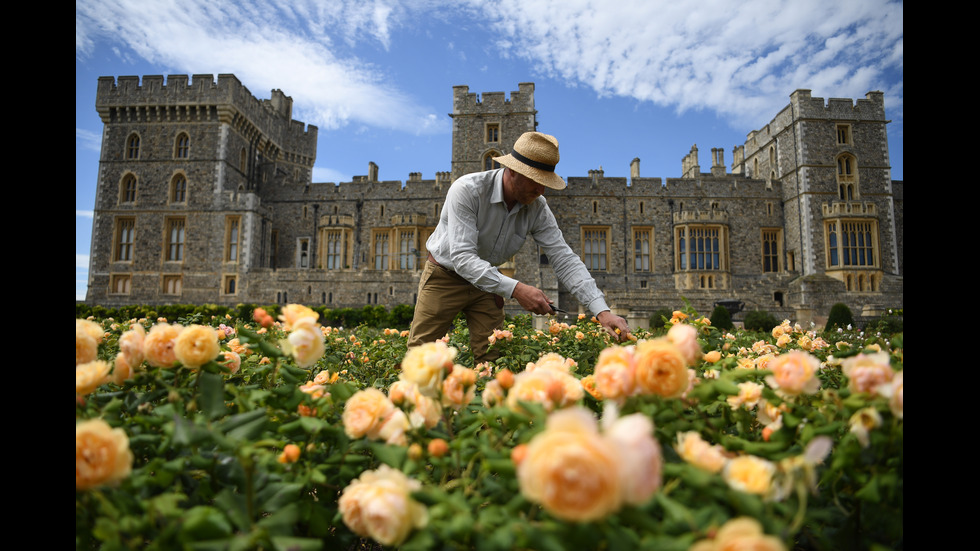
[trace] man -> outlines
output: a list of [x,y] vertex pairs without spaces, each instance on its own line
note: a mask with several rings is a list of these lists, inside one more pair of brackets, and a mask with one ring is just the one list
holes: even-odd
[[542,315],[553,313],[552,301],[539,289],[501,274],[496,267],[511,258],[529,236],[544,251],[553,266],[559,280],[581,303],[589,308],[608,332],[620,340],[628,339],[629,329],[624,319],[612,313],[584,264],[565,242],[554,217],[542,194],[546,188],[561,190],[567,185],[554,171],[559,158],[557,138],[537,132],[527,132],[517,140],[512,153],[495,159],[503,168],[462,176],[450,186],[437,228],[427,241],[429,256],[420,279],[417,303],[408,342],[409,347],[439,340],[449,331],[457,314],[463,311],[470,333],[470,344],[476,363],[491,361],[498,355],[488,352],[489,336],[504,323],[503,297],[513,297],[525,310]]

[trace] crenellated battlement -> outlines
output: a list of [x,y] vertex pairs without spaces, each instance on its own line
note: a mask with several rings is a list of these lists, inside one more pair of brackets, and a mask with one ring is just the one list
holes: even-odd
[[233,74],[219,74],[216,79],[210,73],[190,76],[186,75],[153,75],[139,76],[99,77],[96,99],[96,108],[104,124],[122,123],[220,122],[233,125],[249,133],[257,131],[265,136],[287,155],[302,157],[310,167],[316,154],[318,128],[292,119],[292,99],[280,90],[272,90],[270,99],[258,100]]
[[812,97],[810,90],[801,89],[795,91],[790,95],[791,105],[799,118],[819,118],[840,120],[885,121],[884,94],[879,91],[869,91],[864,99],[836,98],[831,98],[825,102],[822,97]]
[[500,114],[523,112],[534,112],[534,83],[519,83],[519,90],[511,92],[508,99],[504,92],[486,92],[481,95],[476,93],[471,93],[468,86],[462,85],[453,87],[453,116],[464,115],[474,115],[491,113]]

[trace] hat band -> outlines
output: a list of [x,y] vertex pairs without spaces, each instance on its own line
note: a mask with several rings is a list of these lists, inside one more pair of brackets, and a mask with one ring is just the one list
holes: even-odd
[[514,158],[523,163],[537,169],[549,172],[554,172],[556,165],[551,165],[532,160],[525,157],[519,153],[514,150],[511,154]]

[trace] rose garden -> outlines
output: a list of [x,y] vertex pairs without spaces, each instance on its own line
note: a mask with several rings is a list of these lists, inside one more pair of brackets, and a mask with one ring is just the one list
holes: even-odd
[[737,549],[903,549],[903,335],[868,327],[814,328],[786,321],[767,332],[721,329],[689,308],[675,311],[662,328],[635,331],[630,340],[619,345],[591,318],[552,319],[544,329],[534,330],[530,316],[515,317],[490,339],[502,356],[491,365],[472,365],[465,323],[459,323],[442,341],[407,350],[405,328],[334,327],[307,306],[289,305],[278,311],[255,309],[248,318],[196,314],[173,318],[76,318],[76,549],[536,549],[684,550]]

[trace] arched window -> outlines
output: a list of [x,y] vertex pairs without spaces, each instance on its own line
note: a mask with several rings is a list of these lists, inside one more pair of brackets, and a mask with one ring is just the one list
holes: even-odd
[[857,159],[849,153],[844,153],[837,157],[837,178],[839,189],[839,199],[845,201],[859,199]]
[[187,181],[183,174],[178,174],[173,177],[171,184],[171,188],[170,199],[171,203],[186,203]]
[[134,203],[136,198],[137,186],[137,182],[136,177],[132,174],[126,174],[121,181],[120,186],[119,203]]
[[500,164],[495,161],[495,158],[501,154],[499,152],[492,150],[484,154],[483,161],[483,166],[484,170],[490,170],[500,168]]
[[128,137],[126,144],[126,158],[132,160],[139,159],[140,153],[140,138],[138,134],[134,133]]
[[189,137],[186,133],[182,132],[177,136],[175,143],[175,158],[180,159],[187,159],[189,156]]

